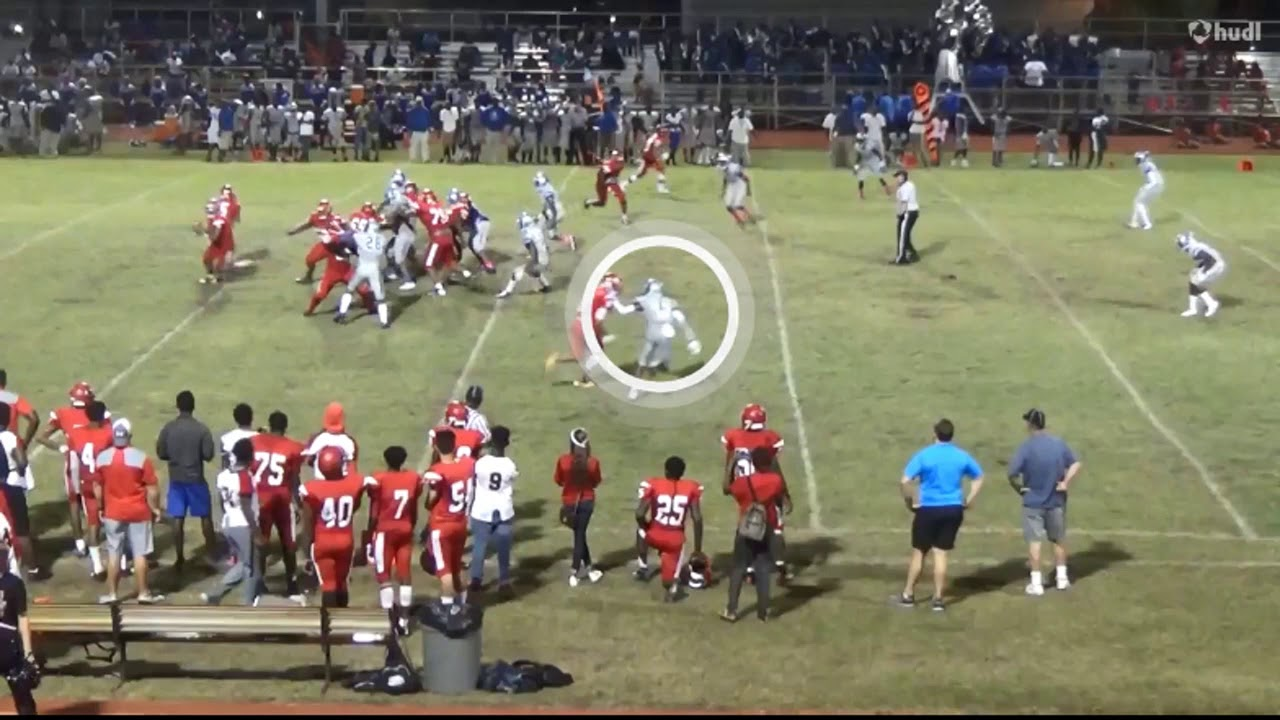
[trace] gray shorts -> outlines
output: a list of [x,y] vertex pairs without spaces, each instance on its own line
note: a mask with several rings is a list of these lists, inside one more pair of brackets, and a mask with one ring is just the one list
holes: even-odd
[[1065,507],[1047,509],[1022,507],[1022,524],[1024,539],[1028,542],[1043,542],[1047,540],[1056,544],[1065,540],[1066,530]]
[[107,548],[110,556],[117,556],[122,555],[126,540],[133,556],[137,557],[150,554],[154,551],[152,525],[151,521],[141,522],[125,522],[103,518],[103,525]]
[[669,366],[672,356],[672,339],[651,340],[645,339],[638,360],[639,367],[647,369],[655,369],[661,367]]

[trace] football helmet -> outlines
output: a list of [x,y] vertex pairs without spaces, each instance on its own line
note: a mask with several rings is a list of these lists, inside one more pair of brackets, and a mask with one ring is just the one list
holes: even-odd
[[447,202],[450,204],[456,204],[461,201],[463,194],[457,187],[450,189],[447,195]]
[[741,421],[744,429],[753,430],[763,429],[767,420],[766,410],[760,405],[753,403],[746,406],[741,413]]
[[329,214],[332,210],[332,205],[328,199],[321,199],[318,204],[316,210],[320,213],[325,215]]
[[610,272],[604,275],[602,279],[601,286],[615,292],[621,292],[623,285],[622,280],[618,274]]
[[465,428],[469,414],[466,405],[455,401],[448,404],[445,411],[445,419],[446,425],[455,428]]
[[1193,233],[1189,231],[1183,233],[1179,233],[1176,238],[1176,245],[1178,249],[1185,252],[1195,241]]
[[544,172],[539,171],[534,174],[533,181],[535,188],[547,185],[550,182]]
[[346,459],[344,451],[337,447],[330,446],[322,449],[317,456],[316,467],[324,478],[331,480],[338,479],[342,476]]
[[233,195],[234,191],[232,185],[228,183],[223,185],[220,190],[220,195],[223,197],[227,197]]
[[82,408],[87,407],[89,403],[93,402],[95,398],[95,394],[91,385],[86,381],[80,381],[71,387],[68,394],[72,407]]
[[1135,164],[1140,164],[1146,160],[1150,157],[1150,152],[1143,150],[1145,151],[1138,151],[1134,153]]
[[685,570],[685,585],[692,590],[706,589],[711,584],[712,578],[711,560],[705,553],[695,552],[690,557]]
[[522,230],[533,225],[535,221],[532,215],[527,212],[522,211],[518,217],[517,222],[517,229]]

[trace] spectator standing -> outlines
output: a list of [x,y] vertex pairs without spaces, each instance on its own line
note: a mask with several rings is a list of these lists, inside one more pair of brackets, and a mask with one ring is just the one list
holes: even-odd
[[597,134],[598,138],[597,157],[606,158],[614,149],[619,149],[617,141],[617,134],[619,130],[619,118],[613,107],[607,105],[597,120]]
[[[120,418],[113,422],[113,447],[105,450],[98,455],[96,462],[98,482],[94,483],[94,492],[103,514],[103,523],[108,551],[107,576],[108,593],[98,599],[102,605],[118,602],[119,576],[126,542],[133,556],[134,570],[138,591],[137,601],[145,605],[164,600],[162,595],[152,593],[148,583],[148,557],[153,551],[153,523],[160,519],[158,483],[153,464],[143,451],[132,446],[132,429],[128,419]],[[209,448],[212,455],[212,438],[209,436]]]
[[366,112],[366,122],[368,130],[368,148],[365,160],[379,161],[382,147],[382,137],[385,125],[382,114],[372,100],[367,100],[365,104]]
[[569,135],[568,162],[572,164],[587,164],[586,149],[586,134],[588,115],[586,108],[579,104],[572,103],[567,112],[568,117]]
[[470,514],[473,553],[470,565],[470,590],[481,591],[484,578],[484,563],[490,539],[495,543],[498,560],[499,594],[506,595],[511,593],[510,564],[515,513],[514,500],[514,484],[519,475],[517,465],[505,454],[510,442],[510,429],[500,425],[493,428],[487,453],[475,462],[474,492]]
[[176,556],[175,567],[180,571],[185,562],[185,518],[189,515],[200,520],[209,555],[215,552],[217,545],[211,517],[210,496],[204,474],[204,465],[215,458],[215,444],[209,428],[194,417],[195,397],[190,391],[185,390],[177,394],[176,405],[178,415],[163,427],[158,437],[156,455],[160,460],[168,463],[168,478],[167,511],[172,523]]
[[893,174],[898,183],[895,193],[897,206],[896,253],[893,265],[906,265],[919,261],[919,256],[913,245],[912,232],[918,220],[920,209],[916,186],[909,178],[907,171],[900,169]]
[[429,147],[431,120],[430,110],[425,106],[423,98],[419,96],[414,101],[406,116],[406,129],[409,133],[409,158],[411,162],[422,163],[429,162]]
[[[912,551],[904,588],[895,600],[901,606],[910,608],[915,606],[915,588],[923,569],[924,557],[932,551],[934,588],[932,609],[937,612],[945,611],[944,592],[946,583],[948,554],[953,548],[967,508],[971,507],[983,485],[982,469],[968,452],[952,444],[955,429],[951,421],[942,418],[933,428],[936,442],[918,451],[907,463],[901,481],[901,489],[905,504],[913,514],[911,533]],[[964,478],[970,479],[966,495]],[[912,487],[918,481],[918,489]]]
[[504,162],[506,145],[505,134],[509,119],[509,115],[505,109],[496,102],[480,110],[481,119],[484,129],[484,137],[481,161],[485,163],[499,163]]
[[302,162],[310,162],[310,152],[315,134],[315,113],[311,110],[306,110],[301,117],[299,125],[299,138],[301,147],[299,160]]
[[455,140],[460,118],[458,108],[451,104],[446,104],[440,109],[441,146],[442,154],[440,162],[447,162],[451,163],[455,161],[454,154],[456,140]]
[[570,450],[558,458],[555,469],[554,480],[561,489],[562,499],[560,522],[573,531],[572,568],[568,583],[572,587],[577,587],[584,572],[591,583],[595,583],[602,579],[604,573],[593,566],[587,539],[587,531],[594,508],[595,493],[602,481],[601,465],[598,459],[591,455],[589,435],[585,429],[577,428],[570,432]]
[[29,516],[26,497],[29,474],[28,460],[25,448],[11,428],[11,408],[7,405],[0,404],[0,483],[12,532],[17,545],[16,557],[34,568]]
[[33,694],[33,684],[37,673],[33,641],[28,615],[27,589],[22,578],[10,570],[11,566],[9,559],[12,550],[0,541],[0,598],[4,599],[0,606],[0,673],[7,679],[17,715],[37,715],[37,709]]
[[721,618],[729,622],[738,621],[738,605],[743,583],[751,568],[757,593],[757,618],[767,622],[770,603],[769,593],[773,563],[769,539],[779,524],[778,512],[790,513],[791,505],[782,476],[774,471],[773,448],[758,448],[752,451],[752,465],[757,471],[743,477],[726,474],[722,488],[725,495],[732,496],[738,505],[739,519],[734,539],[733,558],[726,609],[721,613]]
[[55,94],[50,101],[42,106],[39,115],[40,128],[39,145],[39,154],[44,157],[57,157],[59,142],[64,124],[65,115],[58,102]]
[[252,438],[241,435],[230,449],[228,467],[217,476],[216,484],[222,508],[221,533],[228,546],[232,565],[212,589],[201,594],[201,600],[208,605],[218,605],[227,594],[239,584],[243,589],[245,606],[254,606],[261,590],[261,578],[257,576],[258,554],[262,552],[265,543],[258,526],[258,518],[250,469],[254,459],[254,448]]
[[754,127],[745,108],[739,108],[729,123],[728,127],[730,138],[730,155],[733,160],[745,167],[750,164],[750,156],[749,147],[751,133]]
[[1041,566],[1041,546],[1046,539],[1053,544],[1056,569],[1055,579],[1057,590],[1067,590],[1070,585],[1067,566],[1066,529],[1066,508],[1069,485],[1081,470],[1081,464],[1065,441],[1045,431],[1046,417],[1043,411],[1034,408],[1023,414],[1029,436],[1017,449],[1008,465],[1009,482],[1022,497],[1022,522],[1024,538],[1028,544],[1028,555],[1030,567],[1030,580],[1025,593],[1036,597],[1044,594]]
[[218,162],[224,162],[229,152],[233,149],[236,114],[236,106],[230,102],[225,102],[218,112]]

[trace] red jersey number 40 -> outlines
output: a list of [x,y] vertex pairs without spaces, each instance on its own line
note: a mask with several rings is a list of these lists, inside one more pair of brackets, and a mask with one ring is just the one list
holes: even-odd
[[347,496],[337,498],[326,498],[321,509],[320,517],[326,528],[345,528],[351,525],[354,514],[354,499]]

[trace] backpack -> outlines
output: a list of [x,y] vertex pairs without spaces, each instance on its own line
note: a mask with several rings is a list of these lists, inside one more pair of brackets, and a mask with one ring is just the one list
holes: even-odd
[[383,667],[376,670],[359,673],[345,680],[343,686],[356,692],[392,695],[414,694],[422,691],[421,680],[397,641],[395,633],[391,632],[387,635],[386,646],[386,654]]
[[768,516],[766,507],[758,501],[750,476],[747,476],[746,481],[753,502],[747,507],[738,524],[737,533],[745,539],[757,542],[763,542],[768,532]]

